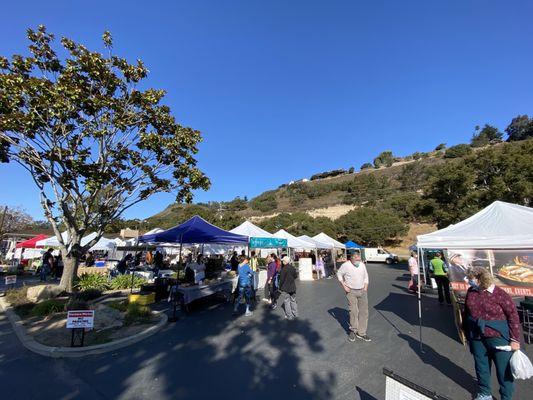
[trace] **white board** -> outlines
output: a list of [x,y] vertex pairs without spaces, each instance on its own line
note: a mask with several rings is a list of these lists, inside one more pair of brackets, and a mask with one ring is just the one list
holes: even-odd
[[311,281],[313,280],[312,267],[312,259],[310,258],[300,258],[299,261],[299,277],[300,281]]
[[67,320],[67,326],[66,324],[67,329],[82,328],[94,328],[94,310],[75,310],[73,311],[68,311]]

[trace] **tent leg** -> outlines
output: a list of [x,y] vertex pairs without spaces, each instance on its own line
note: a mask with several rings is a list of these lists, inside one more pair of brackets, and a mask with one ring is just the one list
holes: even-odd
[[178,281],[179,279],[179,272],[182,266],[182,247],[183,243],[182,240],[182,236],[180,236],[180,241],[179,258],[179,263],[177,275]]
[[[422,312],[421,289],[421,285],[420,266],[418,269],[418,280],[417,284],[418,288],[417,294],[418,298],[418,303],[419,325],[419,348],[421,353],[425,352],[424,351],[423,349],[422,328]],[[420,251],[418,248],[417,250],[419,258],[420,260]]]

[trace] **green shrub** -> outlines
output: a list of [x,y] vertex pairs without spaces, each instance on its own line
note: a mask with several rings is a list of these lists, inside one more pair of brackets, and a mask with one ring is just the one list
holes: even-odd
[[87,289],[77,293],[75,296],[77,300],[83,301],[87,302],[98,298],[102,295],[102,291],[98,289],[96,289],[90,288],[92,289]]
[[125,301],[115,301],[107,303],[105,304],[109,307],[117,310],[121,312],[126,312],[128,308],[128,303],[125,299]]
[[47,316],[56,313],[64,311],[64,302],[54,299],[50,299],[36,304],[33,308],[31,312],[31,316]]
[[25,304],[29,303],[28,299],[27,298],[27,288],[28,287],[24,286],[23,287],[15,289],[11,289],[6,291],[6,298],[9,303],[14,307]]
[[134,323],[138,323],[149,322],[151,315],[151,311],[149,307],[140,305],[136,303],[128,303],[124,322],[126,325],[130,325]]
[[257,210],[262,212],[266,212],[271,211],[277,209],[278,204],[276,198],[275,192],[269,191],[271,192],[266,192],[258,196],[250,201],[250,205],[252,209]]
[[84,290],[94,289],[102,291],[108,289],[109,283],[107,276],[101,274],[93,273],[91,274],[83,274],[80,276],[76,286],[80,291],[86,291]]
[[456,158],[463,157],[472,153],[472,149],[470,145],[466,144],[459,144],[448,148],[445,152],[444,157],[447,158]]
[[111,280],[110,285],[111,289],[117,290],[135,288],[139,288],[143,284],[147,283],[147,280],[141,277],[134,275],[133,280],[133,285],[132,282],[132,275],[119,275]]
[[87,301],[81,299],[77,297],[73,297],[69,299],[69,300],[65,305],[64,307],[65,311],[74,310],[85,310],[89,309],[89,305],[88,305]]

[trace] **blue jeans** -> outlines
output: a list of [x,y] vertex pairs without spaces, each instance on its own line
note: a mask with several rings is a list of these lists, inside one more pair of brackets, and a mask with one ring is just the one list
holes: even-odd
[[494,338],[484,338],[477,340],[469,340],[470,350],[474,358],[475,364],[475,369],[478,382],[479,394],[487,395],[491,395],[491,372],[492,362],[495,366],[497,379],[500,386],[499,392],[502,400],[511,400],[514,392],[514,379],[512,375],[509,362],[513,352],[504,351],[495,349],[496,346],[500,346],[509,345],[508,341],[500,337]]
[[46,282],[46,278],[49,270],[49,266],[47,265],[42,265],[40,271],[40,280]]
[[249,309],[251,304],[252,292],[252,288],[249,286],[243,286],[239,287],[239,294],[234,306],[234,311],[238,311],[237,310],[240,304],[242,298],[244,297],[247,309]]

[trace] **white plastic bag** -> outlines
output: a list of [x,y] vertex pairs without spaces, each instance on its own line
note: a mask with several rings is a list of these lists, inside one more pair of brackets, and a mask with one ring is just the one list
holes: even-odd
[[530,379],[533,375],[533,366],[527,355],[522,352],[523,351],[518,350],[513,353],[510,360],[510,365],[512,374],[515,379]]

